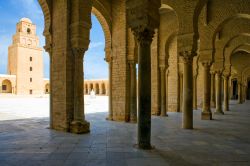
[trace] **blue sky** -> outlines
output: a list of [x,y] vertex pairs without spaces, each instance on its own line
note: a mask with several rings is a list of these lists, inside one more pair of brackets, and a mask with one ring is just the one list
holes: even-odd
[[[7,70],[8,47],[12,42],[12,37],[16,31],[16,24],[21,18],[26,17],[31,19],[33,23],[37,25],[37,34],[40,40],[40,47],[44,47],[44,38],[42,34],[44,27],[44,19],[42,11],[39,5],[37,0],[0,0],[0,74],[6,74]],[[104,49],[105,45],[104,33],[101,26],[95,16],[92,15],[92,24],[91,35],[90,37],[91,41],[89,49],[85,54],[84,59],[84,71],[86,79],[99,79],[108,78],[108,64],[104,61],[105,55]],[[49,57],[47,53],[43,51],[44,69],[44,77],[49,78]]]

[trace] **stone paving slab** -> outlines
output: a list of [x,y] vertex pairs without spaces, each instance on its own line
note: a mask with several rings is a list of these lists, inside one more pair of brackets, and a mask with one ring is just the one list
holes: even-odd
[[198,110],[194,111],[194,130],[185,130],[181,129],[182,113],[168,113],[170,117],[152,117],[152,144],[156,147],[153,150],[145,151],[134,148],[137,138],[137,124],[132,124],[108,121],[104,120],[108,113],[95,113],[86,115],[87,120],[91,122],[91,133],[83,135],[78,135],[60,132],[48,129],[49,119],[45,118],[25,119],[0,121],[0,166],[84,166],[176,166],[189,166],[193,165],[212,166],[246,166],[250,164],[250,101],[241,105],[231,104],[230,111],[225,113],[225,115],[215,115],[213,121],[204,121],[200,120],[201,112]]

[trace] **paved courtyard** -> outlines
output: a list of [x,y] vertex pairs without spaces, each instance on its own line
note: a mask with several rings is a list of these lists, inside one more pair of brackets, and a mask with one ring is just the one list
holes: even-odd
[[[19,119],[34,118],[38,118],[49,117],[49,96],[47,95],[31,97],[32,96],[25,96],[5,95],[0,95],[0,120],[10,120]],[[85,113],[87,114],[91,113],[104,112],[108,112],[108,96],[100,96],[92,97],[89,95],[85,95],[84,100],[85,98]]]
[[[155,149],[148,151],[139,150],[133,147],[136,142],[136,134],[137,128],[136,124],[123,123],[107,121],[104,119],[107,115],[107,105],[102,105],[107,102],[105,98],[94,99],[101,102],[93,102],[86,106],[90,110],[100,109],[95,112],[88,112],[86,118],[91,124],[91,133],[83,135],[78,135],[60,132],[48,129],[49,120],[48,117],[34,116],[35,112],[45,110],[48,112],[48,98],[39,98],[36,104],[35,99],[25,100],[31,103],[29,110],[33,112],[31,118],[27,119],[21,119],[18,113],[18,120],[0,120],[0,166],[51,166],[49,165],[58,166],[166,166],[170,165],[177,166],[201,165],[208,166],[250,166],[250,101],[241,105],[231,103],[230,108],[232,110],[224,115],[216,115],[212,121],[200,121],[200,110],[195,111],[194,116],[194,130],[184,130],[180,128],[181,124],[181,113],[169,113],[169,117],[165,118],[159,117],[152,117],[152,143],[155,147]],[[11,116],[11,110],[23,109],[27,103],[11,104],[3,106],[4,102],[1,97],[0,110],[0,116],[2,116],[2,110],[10,110],[9,116]]]

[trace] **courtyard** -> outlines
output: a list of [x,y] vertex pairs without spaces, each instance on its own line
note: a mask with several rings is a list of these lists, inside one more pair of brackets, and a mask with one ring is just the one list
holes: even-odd
[[194,111],[194,130],[185,130],[181,129],[181,125],[182,113],[168,113],[169,117],[152,117],[152,144],[156,149],[146,151],[137,149],[134,145],[137,141],[137,125],[123,122],[106,121],[108,106],[108,97],[99,96],[101,97],[92,98],[89,96],[85,96],[85,105],[86,119],[91,123],[91,133],[80,135],[71,134],[48,129],[49,123],[49,100],[48,96],[26,97],[22,98],[1,96],[0,105],[0,166],[45,166],[49,165],[58,166],[165,166],[169,165],[186,166],[190,165],[214,166],[245,166],[250,165],[250,108],[250,100],[243,104],[239,105],[232,101],[230,104],[230,111],[225,113],[225,115],[215,115],[213,121],[201,121],[201,113],[198,109]]

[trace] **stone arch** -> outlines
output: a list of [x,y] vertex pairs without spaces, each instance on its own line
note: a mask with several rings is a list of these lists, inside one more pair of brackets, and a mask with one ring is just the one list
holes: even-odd
[[48,51],[50,47],[52,42],[51,29],[51,3],[53,3],[49,0],[38,0],[39,3],[43,12],[44,16],[44,30],[43,34],[45,37],[45,47],[44,47],[46,51]]
[[92,12],[96,17],[101,25],[104,33],[105,39],[105,58],[108,60],[111,55],[111,47],[112,49],[111,42],[111,30],[112,20],[110,15],[109,14],[109,13],[102,3],[98,0],[94,0],[93,3]]
[[[160,40],[159,51],[160,51],[159,58],[160,63],[163,63],[168,60],[168,57],[166,49],[167,49],[166,47],[168,43],[169,39],[173,34],[177,34],[179,29],[178,17],[176,11],[174,11],[174,9],[169,6],[163,3],[160,9],[160,15],[161,13],[160,20],[162,22],[164,22],[164,24],[160,24],[159,31]],[[159,64],[162,65],[167,65],[165,64]],[[166,29],[167,27],[167,31]]]
[[[239,35],[240,34],[245,34],[250,33],[250,28],[249,30],[250,22],[250,15],[237,15],[227,20],[219,25],[221,27],[217,28],[217,29],[213,35],[212,44],[214,49],[216,49],[219,47],[224,48],[228,40],[229,40],[235,36]],[[221,52],[215,51],[217,52],[216,57],[223,55],[223,53]],[[220,39],[221,33],[222,35],[222,39]],[[217,40],[215,39],[219,37],[219,39]],[[218,46],[216,46],[217,44]]]
[[213,49],[213,44],[212,42],[214,33],[219,30],[222,24],[234,17],[243,16],[250,13],[249,9],[250,1],[246,0],[234,1],[236,0],[228,0],[227,3],[223,3],[223,1],[218,1],[215,0],[211,1],[207,1],[207,5],[204,6],[202,12],[201,16],[199,20],[199,28],[201,43],[201,50],[208,50]]
[[[178,40],[178,52],[189,51],[197,52],[195,51],[197,51],[199,35],[198,26],[198,19],[202,10],[205,5],[207,1],[207,0],[188,1],[184,0],[177,1],[173,0],[162,0],[162,3],[167,5],[176,11],[178,20],[179,27]],[[188,8],[185,6],[189,6]]]
[[231,58],[230,60],[231,55],[235,50],[238,47],[243,44],[250,43],[250,34],[244,33],[243,34],[239,34],[235,36],[234,36],[226,42],[226,43],[223,49],[223,56],[225,60],[225,64],[231,64]]
[[50,92],[50,84],[48,82],[45,86],[45,94],[49,94]]
[[93,83],[90,83],[90,91],[94,90],[94,86]]
[[[177,33],[179,32],[176,31],[174,32],[170,35],[166,41],[165,45],[166,59],[168,60],[169,57],[171,53],[170,52],[171,46],[175,40],[173,40],[177,37]],[[176,46],[177,44],[177,39],[176,41]]]
[[245,44],[241,44],[234,49],[233,49],[231,54],[233,54],[240,51],[246,52],[250,54],[250,44],[248,43],[243,43]]
[[1,88],[2,93],[12,93],[12,84],[10,80],[6,79],[2,81],[2,90]]

